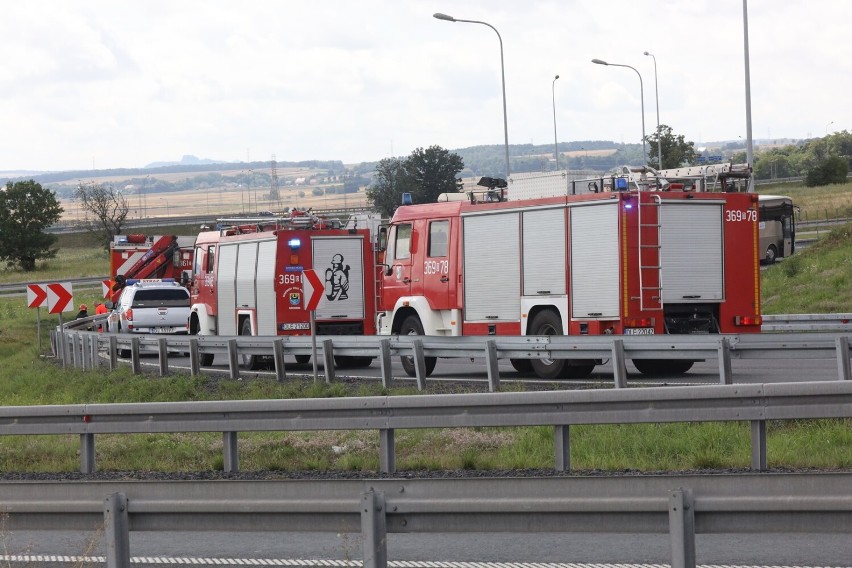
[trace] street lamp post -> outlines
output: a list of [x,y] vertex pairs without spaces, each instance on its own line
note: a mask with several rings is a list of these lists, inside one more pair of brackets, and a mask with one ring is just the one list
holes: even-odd
[[601,65],[623,67],[631,69],[636,73],[639,78],[640,84],[640,97],[642,116],[642,133],[643,155],[643,165],[647,164],[646,142],[645,137],[644,105],[644,91],[642,78],[640,73],[633,67],[628,65],[611,63],[598,59],[592,59],[592,63]]
[[830,122],[826,124],[826,126],[825,131],[827,137],[828,134],[828,129],[834,122],[835,121],[830,121]]
[[658,148],[658,161],[659,169],[663,169],[663,160],[661,146],[660,116],[659,111],[658,81],[657,78],[657,67],[655,55],[645,50],[644,55],[652,57],[654,64],[655,92],[656,106],[657,126]]
[[501,70],[503,108],[505,156],[506,162],[506,174],[507,182],[510,175],[509,152],[506,101],[505,76],[502,39],[496,28],[490,24],[480,21],[457,19],[442,13],[436,13],[432,16],[437,19],[452,22],[458,22],[479,24],[487,26],[493,30],[497,35],[500,48]]
[[554,78],[552,84],[553,110],[554,134],[554,155],[556,167],[557,172],[559,170],[558,149],[556,121],[555,96],[555,83],[559,78],[558,73]]

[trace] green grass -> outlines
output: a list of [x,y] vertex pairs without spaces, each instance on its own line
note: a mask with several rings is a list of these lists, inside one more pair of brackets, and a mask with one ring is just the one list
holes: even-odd
[[[240,381],[180,375],[165,377],[135,376],[124,368],[111,373],[63,370],[38,356],[35,311],[27,308],[23,297],[0,298],[0,400],[4,406],[165,401],[277,399],[416,394],[411,387],[384,389],[378,383],[364,383],[356,386],[315,384],[309,379],[291,378],[283,384],[271,379]],[[576,426],[571,428],[572,467],[579,470],[636,471],[688,470],[710,468],[747,468],[750,462],[748,425],[743,423],[704,423]],[[397,466],[401,471],[436,470],[547,469],[553,468],[553,428],[544,427],[404,430],[396,432]],[[809,313],[849,311],[852,304],[852,224],[836,229],[813,246],[762,272],[764,313]],[[322,432],[240,433],[240,469],[280,471],[301,470],[378,471],[378,432]],[[185,434],[100,435],[96,440],[98,469],[102,471],[206,471],[223,469],[221,433]],[[767,424],[769,466],[836,469],[852,467],[852,420],[810,420]],[[1,436],[0,441],[0,472],[70,472],[79,470],[78,436]],[[106,255],[85,247],[66,247],[44,279],[62,275],[100,276],[106,273]],[[57,317],[42,314],[42,330],[57,325]],[[21,281],[19,273],[8,281]]]
[[832,230],[808,248],[761,272],[762,305],[764,314],[825,313],[846,313],[852,311],[852,223]]

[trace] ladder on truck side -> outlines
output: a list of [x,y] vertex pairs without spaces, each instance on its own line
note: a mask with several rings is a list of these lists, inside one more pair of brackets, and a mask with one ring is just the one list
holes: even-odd
[[[661,212],[661,199],[659,195],[647,192],[638,192],[638,215],[639,297],[641,310],[662,310],[662,235]],[[646,194],[648,199],[642,199]]]

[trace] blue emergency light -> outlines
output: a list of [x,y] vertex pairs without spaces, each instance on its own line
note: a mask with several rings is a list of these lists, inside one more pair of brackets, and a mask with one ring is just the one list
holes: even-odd
[[288,240],[288,246],[289,246],[291,250],[297,250],[301,247],[301,242],[300,238],[292,238]]

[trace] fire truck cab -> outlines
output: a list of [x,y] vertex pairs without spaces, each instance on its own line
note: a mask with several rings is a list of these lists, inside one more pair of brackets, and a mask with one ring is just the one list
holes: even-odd
[[[624,181],[611,180],[613,191],[603,192],[604,180],[579,184],[583,189],[594,187],[594,192],[532,199],[481,201],[471,194],[458,201],[398,207],[388,229],[377,320],[379,334],[420,334],[444,336],[486,335],[630,335],[760,332],[759,272],[757,198],[754,194],[630,190]],[[588,376],[599,361],[533,359],[511,361],[518,372],[532,371],[543,380]],[[694,362],[679,360],[633,360],[642,373],[667,374],[687,372]],[[413,360],[401,359],[407,373],[414,375]],[[427,358],[427,372],[434,370],[436,359]]]

